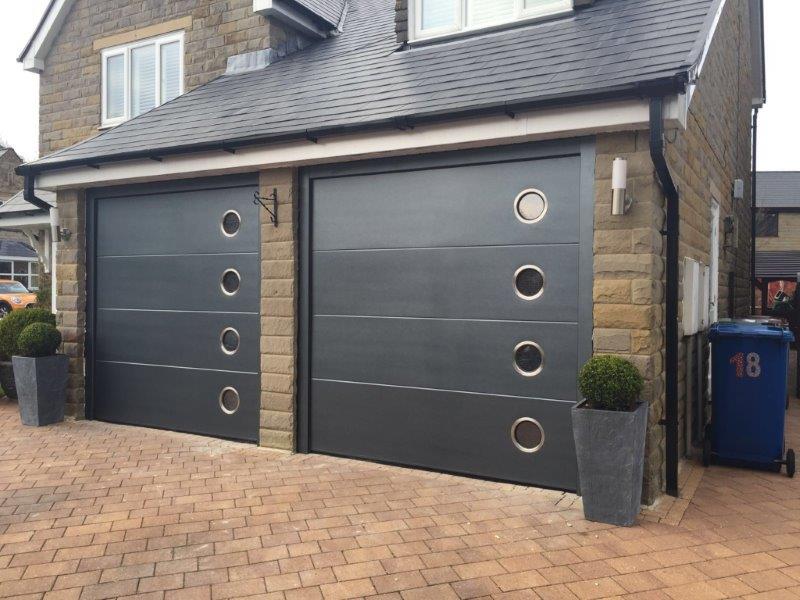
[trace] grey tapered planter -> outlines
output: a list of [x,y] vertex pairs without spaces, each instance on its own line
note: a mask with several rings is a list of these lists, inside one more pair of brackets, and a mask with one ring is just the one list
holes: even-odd
[[644,461],[645,440],[648,418],[648,405],[641,402],[634,411],[610,411],[585,408],[585,400],[572,408],[573,428],[585,517],[589,520],[622,526],[633,526],[640,510]]
[[43,426],[63,421],[68,373],[68,358],[65,354],[45,357],[33,358],[16,356],[12,357],[21,420],[24,425],[35,426]]

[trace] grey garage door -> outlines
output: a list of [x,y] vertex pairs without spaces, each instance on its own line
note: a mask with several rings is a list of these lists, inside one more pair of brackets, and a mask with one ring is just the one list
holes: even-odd
[[90,262],[90,276],[94,284],[90,300],[91,363],[90,412],[96,419],[246,440],[257,440],[259,399],[259,310],[260,306],[259,215],[252,198],[257,187],[252,177],[171,185],[166,187],[117,188],[92,194],[89,204],[90,243],[94,244],[94,260]]
[[303,449],[574,490],[577,478],[569,410],[578,398],[576,372],[591,350],[591,258],[593,153],[591,145],[576,142],[392,161],[311,171],[306,178],[307,195],[303,211],[304,255],[303,335],[304,375],[301,381],[301,442]]

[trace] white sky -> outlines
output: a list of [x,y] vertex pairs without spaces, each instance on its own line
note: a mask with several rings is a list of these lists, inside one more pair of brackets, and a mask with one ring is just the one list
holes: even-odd
[[[800,21],[800,0],[765,0],[766,26],[767,104],[760,112],[759,123],[758,167],[762,170],[800,170],[800,154],[797,150],[797,141],[800,137],[800,113],[796,107],[800,94],[800,78],[797,74],[800,57],[800,36],[797,32],[797,25]],[[38,22],[48,0],[0,0],[0,121],[0,138],[12,146],[27,160],[38,158],[38,76],[24,71],[16,59]]]

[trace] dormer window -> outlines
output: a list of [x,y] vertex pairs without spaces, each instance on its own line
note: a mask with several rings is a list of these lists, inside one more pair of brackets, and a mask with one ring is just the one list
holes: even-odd
[[139,115],[176,97],[183,93],[183,31],[102,50],[102,126],[106,127],[116,125]]
[[553,15],[572,10],[574,0],[410,0],[412,10],[410,16],[414,40],[443,36],[464,31],[469,31]]

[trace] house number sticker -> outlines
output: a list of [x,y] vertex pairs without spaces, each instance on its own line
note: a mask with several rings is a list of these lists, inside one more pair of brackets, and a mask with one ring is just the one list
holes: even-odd
[[752,378],[757,378],[761,376],[760,356],[758,353],[752,352],[747,354],[746,358],[744,353],[740,352],[732,356],[729,361],[729,363],[736,366],[736,378],[743,378],[746,376]]

